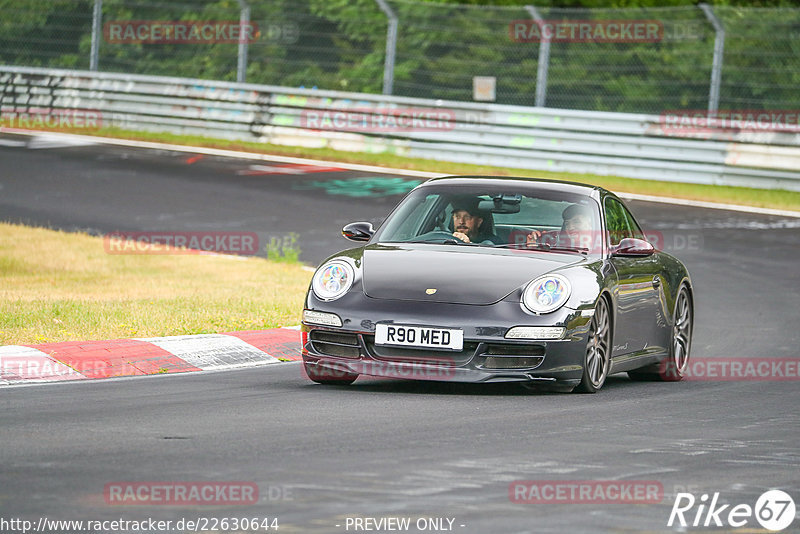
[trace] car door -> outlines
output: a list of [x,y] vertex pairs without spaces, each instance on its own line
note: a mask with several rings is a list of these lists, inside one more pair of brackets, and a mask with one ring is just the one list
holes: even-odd
[[644,234],[636,221],[624,205],[616,198],[609,196],[604,200],[606,232],[609,248],[612,253],[610,261],[616,271],[619,281],[616,294],[616,307],[612,357],[637,353],[651,346],[656,337],[657,319],[660,308],[659,292],[658,259],[655,254],[647,256],[614,256],[613,251],[622,239],[630,237],[644,239]]

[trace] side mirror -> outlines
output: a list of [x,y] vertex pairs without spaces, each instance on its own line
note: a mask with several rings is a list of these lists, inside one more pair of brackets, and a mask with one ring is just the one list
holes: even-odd
[[347,225],[342,228],[342,236],[351,241],[362,242],[369,241],[374,233],[374,229],[372,224],[368,222],[355,222]]
[[644,240],[636,238],[625,238],[612,250],[612,256],[648,256],[653,254],[655,250],[652,244]]

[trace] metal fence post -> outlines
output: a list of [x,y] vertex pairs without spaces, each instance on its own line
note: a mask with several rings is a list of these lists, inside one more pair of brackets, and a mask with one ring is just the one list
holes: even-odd
[[699,6],[703,11],[706,17],[716,31],[714,46],[714,51],[709,96],[709,102],[708,109],[709,113],[714,113],[718,112],[720,94],[721,76],[723,61],[725,35],[725,31],[723,26],[712,10],[711,6],[705,3],[700,3]]
[[390,95],[393,93],[393,79],[394,71],[397,36],[398,18],[394,12],[385,0],[375,0],[379,7],[386,15],[388,19],[388,27],[386,43],[386,50],[383,83],[383,94]]
[[[550,51],[550,39],[545,38],[543,34],[540,41],[537,71],[535,107],[545,107],[546,99],[548,74]],[[526,10],[541,27],[542,18],[537,8],[533,6],[524,6]]]
[[245,0],[238,0],[240,7],[240,18],[239,39],[238,50],[237,73],[237,82],[242,83],[246,82],[246,71],[248,59],[248,34],[247,30],[250,20],[250,8]]
[[89,67],[91,71],[98,71],[98,65],[99,49],[102,30],[102,0],[95,0],[94,3],[92,27],[92,34],[90,56],[90,65]]

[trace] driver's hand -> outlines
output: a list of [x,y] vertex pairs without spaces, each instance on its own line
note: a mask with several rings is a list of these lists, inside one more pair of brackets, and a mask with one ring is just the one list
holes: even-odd
[[455,232],[454,231],[453,236],[463,241],[468,243],[471,242],[469,237],[465,234],[461,232]]
[[539,240],[542,235],[542,231],[534,230],[526,236],[526,246],[533,247],[537,245]]

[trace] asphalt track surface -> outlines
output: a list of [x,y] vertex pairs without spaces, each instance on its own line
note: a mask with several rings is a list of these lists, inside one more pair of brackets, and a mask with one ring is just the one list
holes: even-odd
[[[324,387],[305,380],[297,363],[243,370],[7,388],[0,391],[0,518],[174,520],[203,517],[278,517],[281,532],[355,532],[347,518],[410,517],[413,533],[419,518],[452,518],[454,533],[577,532],[763,531],[752,518],[743,530],[666,527],[676,492],[688,489],[697,497],[718,492],[720,504],[753,504],[765,489],[781,488],[800,502],[799,395],[798,381],[757,380],[636,383],[614,375],[598,395],[536,393],[514,385],[465,385],[360,378],[350,387]],[[379,221],[397,201],[408,177],[384,176],[382,189],[374,174],[347,171],[242,175],[255,162],[118,147],[0,146],[0,219],[74,230],[255,231],[264,241],[296,231],[304,260],[313,264],[348,244],[338,236],[341,225],[354,220]],[[800,220],[639,202],[628,203],[648,231],[660,232],[664,247],[687,263],[697,291],[693,358],[798,358],[800,311]],[[261,490],[258,504],[246,506],[111,506],[103,500],[104,485],[124,481],[253,481]],[[509,500],[509,484],[516,480],[649,480],[662,484],[665,495],[660,504],[518,504]],[[30,138],[0,136],[1,145],[30,144]],[[785,532],[800,532],[798,519]],[[697,505],[685,516],[692,522]]]

